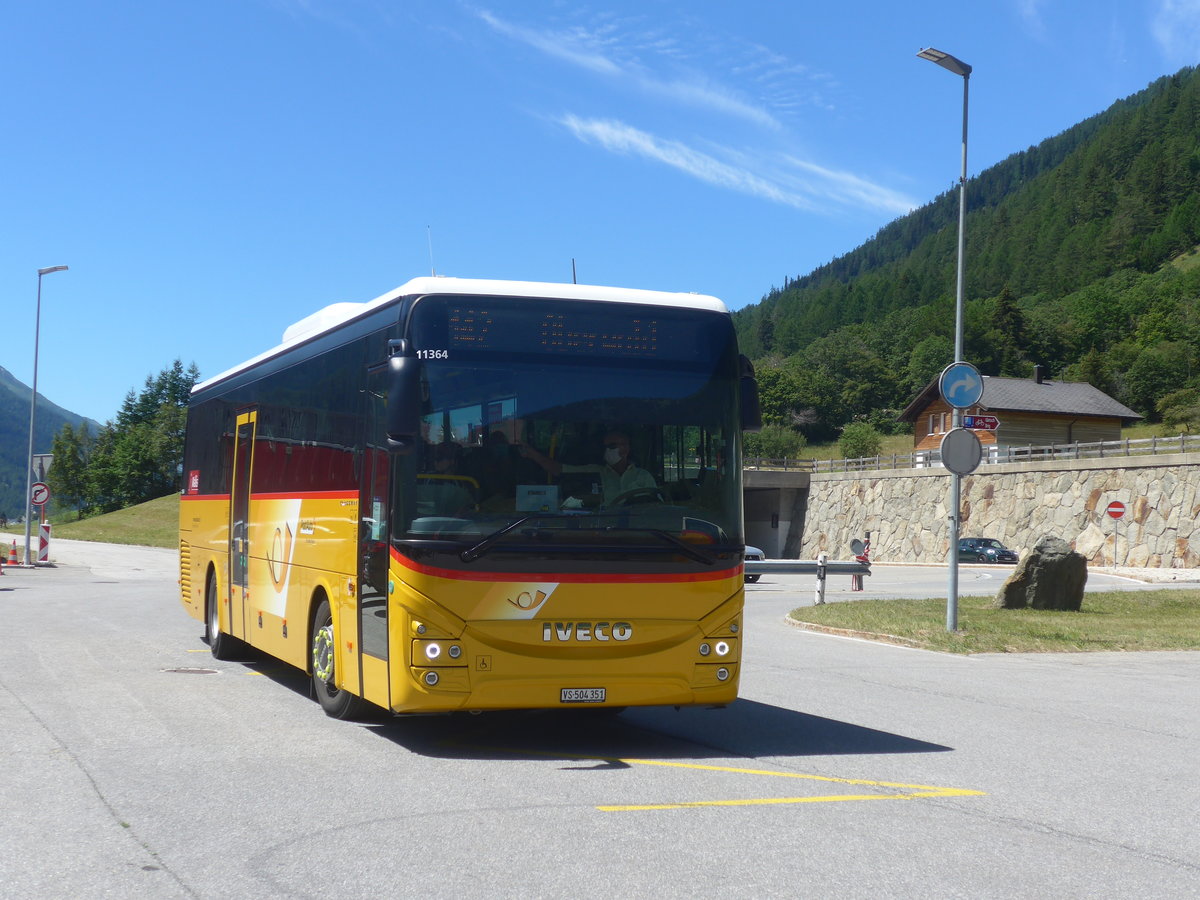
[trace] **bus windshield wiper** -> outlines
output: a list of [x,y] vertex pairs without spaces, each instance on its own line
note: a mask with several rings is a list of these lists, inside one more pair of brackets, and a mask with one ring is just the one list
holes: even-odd
[[[714,557],[697,546],[688,543],[667,531],[651,528],[635,528],[607,526],[600,529],[608,532],[619,531],[646,533],[651,534],[669,544],[688,557],[710,567],[716,561]],[[489,534],[477,543],[459,554],[460,558],[463,562],[473,562],[489,552],[500,540],[524,524],[534,519],[546,518],[548,514],[540,513],[522,517]],[[573,545],[570,550],[584,549],[578,545]],[[558,548],[565,551],[569,548]]]
[[532,519],[546,517],[545,512],[522,517],[489,534],[473,546],[461,552],[460,557],[463,562],[472,562],[484,555],[504,536]]

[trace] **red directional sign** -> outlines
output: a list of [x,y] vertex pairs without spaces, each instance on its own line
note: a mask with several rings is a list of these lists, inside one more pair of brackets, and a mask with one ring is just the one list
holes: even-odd
[[963,427],[977,430],[994,431],[998,429],[1000,422],[995,416],[985,415],[983,416],[963,416]]
[[1125,504],[1119,501],[1113,501],[1107,506],[1106,511],[1109,516],[1115,519],[1120,519],[1124,514],[1126,509]]

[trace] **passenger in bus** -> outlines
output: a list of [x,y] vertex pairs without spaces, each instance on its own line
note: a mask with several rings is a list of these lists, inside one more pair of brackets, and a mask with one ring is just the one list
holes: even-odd
[[418,476],[417,497],[418,514],[426,516],[461,516],[475,509],[475,499],[469,488],[475,486],[474,479],[458,474],[461,447],[453,442],[442,442],[432,450],[434,473]]
[[540,480],[544,481],[544,476],[510,444],[503,431],[495,430],[490,433],[482,445],[471,452],[464,468],[469,475],[476,479],[480,487],[481,506],[485,511],[502,509],[511,511],[518,484],[535,483]]
[[600,476],[604,504],[609,505],[617,498],[636,490],[656,491],[657,484],[652,474],[636,465],[630,458],[630,443],[628,435],[620,431],[607,431],[603,439],[603,463],[578,465],[564,464],[548,457],[529,445],[519,444],[520,451],[556,478],[565,473],[594,473]]

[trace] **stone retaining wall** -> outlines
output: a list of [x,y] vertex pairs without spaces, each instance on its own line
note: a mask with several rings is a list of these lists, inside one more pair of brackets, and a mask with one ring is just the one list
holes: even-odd
[[[962,480],[962,537],[991,537],[1022,553],[1047,534],[1063,537],[1093,565],[1200,568],[1200,453],[1165,456],[984,466]],[[833,558],[848,558],[850,541],[870,532],[872,561],[944,563],[949,545],[948,507],[951,475],[942,468],[812,475],[799,557],[811,559],[823,551]],[[1105,514],[1109,502],[1123,501],[1127,511],[1119,522]]]

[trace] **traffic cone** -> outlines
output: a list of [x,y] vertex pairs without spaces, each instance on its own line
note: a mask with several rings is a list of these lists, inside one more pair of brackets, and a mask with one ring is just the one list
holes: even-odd
[[11,547],[8,562],[10,566],[18,564],[16,544],[14,539]]

